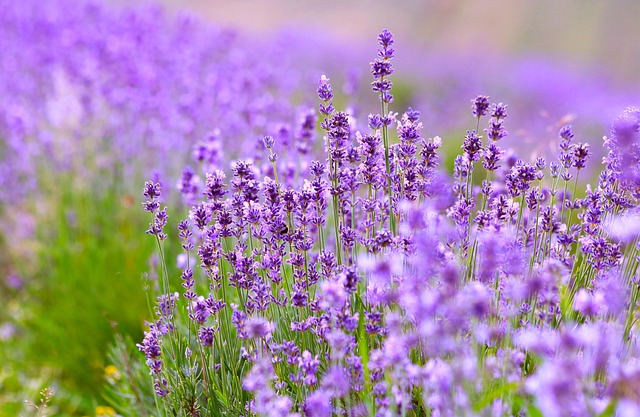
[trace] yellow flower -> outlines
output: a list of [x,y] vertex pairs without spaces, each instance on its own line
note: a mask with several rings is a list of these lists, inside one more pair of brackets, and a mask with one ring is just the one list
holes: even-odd
[[97,406],[96,409],[96,417],[111,417],[116,416],[116,413],[114,409],[108,406]]
[[121,376],[121,375],[118,369],[113,365],[108,365],[105,369],[105,378],[109,381],[113,382],[111,381],[119,380]]

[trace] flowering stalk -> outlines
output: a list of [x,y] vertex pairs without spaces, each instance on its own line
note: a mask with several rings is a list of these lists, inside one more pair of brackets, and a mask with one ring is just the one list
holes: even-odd
[[[167,293],[157,299],[156,317],[138,348],[143,351],[166,413],[269,416],[387,415],[392,416],[474,414],[511,415],[516,408],[547,415],[589,415],[592,404],[614,408],[635,397],[620,387],[634,386],[636,375],[631,365],[640,355],[634,333],[638,320],[637,249],[638,232],[632,235],[633,245],[621,250],[628,238],[602,224],[608,212],[629,216],[636,205],[636,177],[622,177],[616,166],[622,145],[639,142],[636,113],[624,115],[636,121],[631,127],[621,121],[610,144],[612,161],[595,190],[588,189],[584,199],[576,199],[577,176],[571,202],[565,191],[562,202],[571,210],[567,220],[555,216],[554,198],[560,176],[567,187],[571,168],[584,169],[588,155],[586,145],[570,145],[570,129],[561,130],[563,151],[558,162],[550,163],[551,191],[544,182],[546,161],[511,158],[500,168],[503,152],[495,143],[507,134],[503,126],[506,105],[493,105],[485,145],[478,134],[479,119],[489,111],[488,97],[478,96],[473,104],[478,126],[468,133],[455,163],[453,187],[438,182],[437,153],[441,139],[423,139],[419,113],[409,108],[397,122],[398,144],[389,148],[386,128],[395,117],[388,114],[391,34],[381,33],[379,58],[371,67],[383,103],[382,114],[369,116],[367,133],[355,132],[349,114],[333,109],[333,92],[326,76],[321,78],[318,91],[326,136],[325,159],[301,162],[300,179],[277,177],[273,136],[264,136],[263,145],[269,150],[270,166],[239,159],[233,163],[229,194],[221,170],[208,171],[202,202],[193,201],[190,217],[177,226],[186,260],[181,279],[185,304],[178,303],[179,295]],[[167,214],[159,209],[159,188],[148,182],[144,192],[154,219],[149,231],[160,238]],[[472,189],[474,164],[481,160],[486,173],[478,206]],[[182,176],[181,189],[193,196],[197,182],[191,174]],[[323,227],[335,230],[335,244],[324,240]],[[190,251],[198,249],[199,269],[190,267]],[[332,195],[332,214],[327,215],[328,193]],[[574,209],[581,224],[571,224]],[[623,231],[632,223],[622,218]]]
[[382,136],[384,149],[385,165],[388,189],[389,205],[389,228],[394,235],[396,232],[395,217],[393,211],[393,195],[391,178],[390,147],[388,133],[388,127],[391,123],[392,119],[389,113],[388,106],[393,100],[393,96],[390,92],[392,87],[392,83],[389,77],[394,72],[391,60],[394,56],[394,49],[390,47],[394,44],[393,35],[386,29],[379,34],[378,39],[379,48],[378,51],[378,58],[370,64],[371,68],[371,72],[374,78],[372,85],[373,91],[379,93],[379,99],[381,104]]

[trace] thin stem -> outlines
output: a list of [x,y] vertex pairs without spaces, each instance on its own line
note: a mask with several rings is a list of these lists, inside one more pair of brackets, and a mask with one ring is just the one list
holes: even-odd
[[[572,195],[572,197],[575,201],[579,174],[580,173],[580,169],[578,169],[576,174]],[[572,218],[573,208],[574,204],[571,204],[571,207],[569,211],[569,216],[567,224],[568,228],[570,226],[572,222]]]
[[388,110],[388,104],[386,103],[381,94],[381,117],[383,118],[382,135],[385,152],[385,165],[388,188],[389,204],[389,229],[395,236],[396,232],[395,218],[393,214],[393,192],[390,165],[390,158],[389,147],[390,149],[388,134],[388,128],[386,122],[386,118]]

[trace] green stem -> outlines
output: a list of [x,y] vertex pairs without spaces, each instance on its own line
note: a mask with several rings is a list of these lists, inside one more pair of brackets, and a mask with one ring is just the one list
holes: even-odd
[[[385,121],[383,123],[382,130],[382,134],[383,142],[385,150],[385,164],[388,188],[389,204],[389,228],[392,234],[396,235],[395,218],[393,214],[393,206],[392,202],[393,198],[393,193],[390,168],[390,160],[389,147],[390,149],[388,134],[388,128]],[[381,117],[385,120],[387,115],[388,109],[387,103],[383,100],[381,95]]]
[[[575,200],[576,193],[578,181],[580,171],[578,168],[576,175],[572,194],[572,198]],[[573,203],[569,211],[569,216],[567,224],[567,227],[571,226],[573,209]]]

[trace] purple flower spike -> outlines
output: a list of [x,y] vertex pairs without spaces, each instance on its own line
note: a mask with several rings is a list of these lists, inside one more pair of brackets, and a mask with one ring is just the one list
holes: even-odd
[[154,200],[160,197],[161,193],[161,185],[158,183],[154,183],[150,181],[149,181],[145,183],[143,194],[144,197],[150,200]]
[[258,339],[269,339],[275,329],[275,324],[270,322],[262,317],[253,317],[248,319],[245,325],[246,330],[249,338]]
[[472,111],[473,115],[479,118],[487,114],[490,107],[490,101],[488,96],[478,95],[475,99],[471,100],[472,104]]
[[394,43],[393,36],[386,28],[378,37],[378,42],[380,47],[378,50],[378,57],[375,61],[370,63],[371,70],[374,80],[372,83],[372,90],[380,94],[380,98],[383,103],[390,103],[393,101],[393,97],[390,92],[392,87],[392,83],[388,78],[394,71],[391,61],[394,56],[394,50],[390,46]]
[[275,142],[273,137],[271,136],[265,136],[263,139],[263,143],[265,147],[265,148],[270,149],[273,147],[274,143]]

